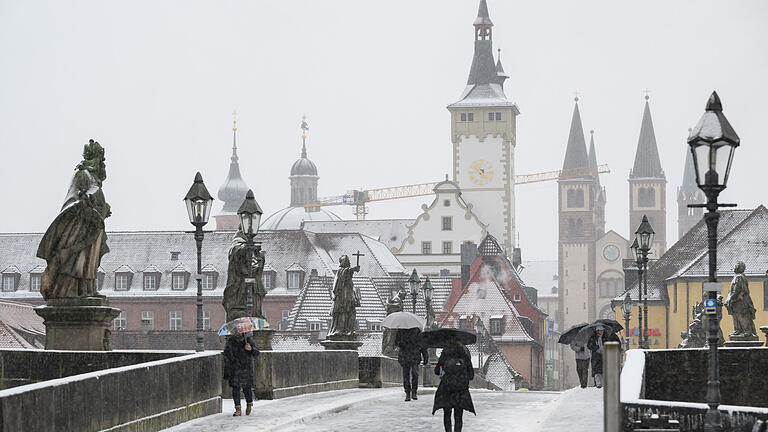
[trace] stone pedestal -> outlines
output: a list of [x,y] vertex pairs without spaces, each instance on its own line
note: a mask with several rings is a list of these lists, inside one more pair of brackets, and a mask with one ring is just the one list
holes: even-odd
[[252,338],[257,348],[261,351],[269,351],[273,350],[272,345],[272,340],[276,330],[269,328],[262,329],[253,331],[253,335]]
[[350,350],[357,351],[358,349],[363,343],[357,340],[357,336],[358,335],[354,334],[349,336],[340,336],[338,335],[330,336],[325,340],[319,343],[327,350]]
[[725,342],[724,346],[727,348],[735,348],[740,347],[744,348],[749,347],[758,347],[763,346],[762,342],[758,340],[733,340]]
[[766,338],[766,341],[765,346],[768,347],[768,326],[763,326],[758,329],[762,332],[763,332]]
[[110,350],[110,329],[113,319],[119,315],[120,310],[109,306],[108,299],[101,297],[88,297],[84,298],[60,299],[50,299],[45,306],[36,307],[35,312],[44,319],[44,324],[46,328],[46,340],[45,349],[50,350],[75,350],[106,351]]

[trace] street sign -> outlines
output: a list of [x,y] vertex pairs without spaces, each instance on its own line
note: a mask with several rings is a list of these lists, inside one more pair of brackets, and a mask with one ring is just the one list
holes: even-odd
[[256,283],[256,279],[254,278],[245,278],[245,283]]
[[716,309],[717,304],[715,299],[705,299],[704,302],[704,310],[706,314],[710,314],[712,315],[716,314],[717,307]]

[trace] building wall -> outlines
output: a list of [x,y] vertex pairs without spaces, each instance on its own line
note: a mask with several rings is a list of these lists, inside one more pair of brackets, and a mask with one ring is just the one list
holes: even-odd
[[[598,239],[595,245],[595,308],[597,318],[606,318],[613,319],[613,312],[610,304],[612,299],[622,293],[625,289],[624,276],[622,265],[622,260],[627,258],[630,254],[628,250],[628,241],[614,231],[610,231]],[[616,291],[612,292],[608,291],[604,293],[601,289],[601,281],[607,282],[611,281],[616,282],[615,287]]]
[[532,359],[533,353],[531,344],[510,344],[497,342],[497,345],[508,361],[515,370],[522,375],[529,384],[529,386],[536,382],[532,376]]
[[[489,225],[489,232],[501,241],[508,252],[514,248],[515,231],[514,166],[514,150],[516,143],[516,107],[479,107],[477,108],[451,108],[451,115],[453,154],[453,179],[461,187],[464,200],[474,205],[473,209],[480,218]],[[482,178],[474,166],[476,162],[482,167],[494,171],[490,179]],[[501,120],[488,121],[488,112],[501,112]],[[461,114],[473,113],[474,121],[461,121]]]
[[[667,250],[666,233],[666,180],[662,179],[629,179],[630,211],[629,226],[630,230],[628,238],[634,238],[635,231],[639,226],[642,220],[643,215],[647,215],[655,233],[653,244],[651,248],[651,258],[659,258]],[[641,188],[653,188],[654,192],[654,205],[650,206],[640,206],[639,197],[639,192]]]
[[283,312],[285,311],[289,313],[296,301],[297,297],[296,295],[275,296],[268,296],[265,297],[262,308],[264,314],[271,327],[277,330],[286,330],[285,326],[287,322],[287,316],[282,328],[281,323],[283,320]]
[[561,245],[561,262],[559,292],[563,299],[561,310],[563,317],[563,331],[569,327],[580,322],[589,321],[588,304],[589,295],[587,286],[590,261],[590,255],[593,245],[588,243],[578,243]]

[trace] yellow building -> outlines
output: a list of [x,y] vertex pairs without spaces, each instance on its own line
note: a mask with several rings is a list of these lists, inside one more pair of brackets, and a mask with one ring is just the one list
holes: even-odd
[[[655,262],[650,264],[647,277],[648,304],[648,323],[650,348],[677,348],[693,317],[692,307],[702,300],[702,284],[708,277],[707,229],[703,220],[691,228],[683,237]],[[736,263],[742,260],[746,265],[745,274],[749,283],[750,295],[756,310],[755,329],[768,324],[768,210],[762,205],[753,210],[722,210],[718,228],[717,277],[723,286],[722,297],[727,298]],[[638,309],[636,304],[630,316],[630,348],[637,348],[638,336]],[[723,310],[721,328],[726,339],[733,330],[733,322],[727,311]],[[624,325],[624,317],[621,311],[621,304],[627,292],[611,301],[618,320]],[[631,298],[636,302],[638,298],[638,285],[636,281],[629,289]],[[758,336],[762,339],[762,333],[757,329]]]

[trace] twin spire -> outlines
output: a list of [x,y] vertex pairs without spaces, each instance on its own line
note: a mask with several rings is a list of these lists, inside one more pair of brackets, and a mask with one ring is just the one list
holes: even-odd
[[660,161],[648,100],[649,96],[646,94],[645,98],[646,100],[637,148],[633,167],[630,173],[630,178],[647,178],[664,179],[665,177]]

